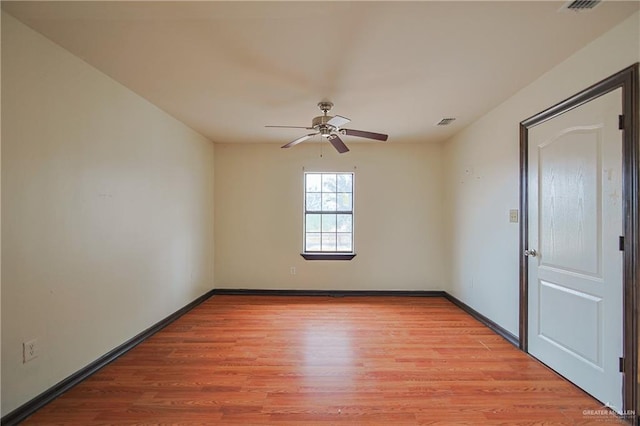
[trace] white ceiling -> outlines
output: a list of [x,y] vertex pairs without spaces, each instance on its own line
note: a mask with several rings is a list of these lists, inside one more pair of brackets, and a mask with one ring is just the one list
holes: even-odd
[[[300,129],[266,129],[267,124],[307,126],[319,112],[315,104],[326,99],[336,103],[332,113],[349,117],[353,121],[346,127],[390,134],[389,142],[436,142],[451,136],[601,34],[638,10],[639,2],[605,1],[591,11],[579,13],[559,10],[564,2],[549,1],[391,2],[150,2],[14,2],[2,1],[3,9],[215,142],[264,142],[285,143],[306,132]],[[433,125],[443,117],[458,117],[452,126],[442,128]],[[344,137],[348,144],[357,138]]]

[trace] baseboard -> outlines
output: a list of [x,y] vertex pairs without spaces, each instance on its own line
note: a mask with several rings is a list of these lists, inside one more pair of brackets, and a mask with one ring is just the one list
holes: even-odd
[[358,296],[393,296],[416,297],[444,297],[446,292],[439,290],[420,291],[388,290],[275,290],[253,289],[213,289],[213,295],[254,295],[277,296],[316,296],[335,297]]
[[209,298],[215,293],[211,290],[137,335],[99,358],[93,362],[60,382],[24,404],[2,417],[0,420],[0,425],[16,425],[56,398],[64,393],[102,368],[112,362],[186,313]]
[[480,313],[455,297],[445,292],[444,297],[476,319],[509,342],[518,348],[519,346],[519,338],[496,323]]

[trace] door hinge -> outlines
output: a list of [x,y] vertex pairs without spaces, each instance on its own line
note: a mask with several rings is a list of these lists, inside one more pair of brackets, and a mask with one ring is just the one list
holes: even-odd
[[619,236],[619,249],[620,251],[624,251],[624,236]]
[[624,373],[625,368],[624,367],[624,359],[625,358],[621,357],[619,359],[619,371],[620,373]]
[[624,115],[619,115],[619,128],[620,130],[624,130],[625,126],[624,119]]

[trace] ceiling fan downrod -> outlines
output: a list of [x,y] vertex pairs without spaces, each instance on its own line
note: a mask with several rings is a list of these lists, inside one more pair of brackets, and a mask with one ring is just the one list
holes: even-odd
[[326,114],[333,108],[333,103],[328,101],[322,101],[317,104],[319,109],[323,112],[323,115],[315,117],[312,121],[312,127],[317,129],[320,135],[328,139],[332,139],[332,133],[338,128],[329,122],[333,117]]

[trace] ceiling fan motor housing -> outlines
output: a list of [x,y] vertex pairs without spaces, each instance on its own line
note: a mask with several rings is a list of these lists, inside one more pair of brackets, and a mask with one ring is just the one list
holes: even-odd
[[325,115],[321,116],[318,116],[312,119],[312,127],[320,132],[321,136],[328,137],[332,132],[336,130],[335,126],[328,124],[328,121],[334,117],[332,116]]
[[313,118],[312,123],[312,127],[316,128],[325,125],[323,126],[336,127],[329,125],[331,124],[326,124],[334,117],[332,116],[325,115],[323,116],[318,116]]

